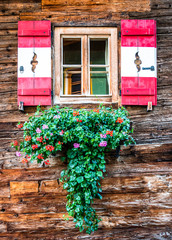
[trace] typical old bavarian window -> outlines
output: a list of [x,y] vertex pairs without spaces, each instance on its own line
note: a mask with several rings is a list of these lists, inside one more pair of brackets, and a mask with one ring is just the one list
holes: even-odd
[[117,29],[108,27],[74,27],[76,28],[68,27],[57,27],[55,30],[55,96],[55,103],[72,102],[117,102],[117,77],[118,76],[117,69]]

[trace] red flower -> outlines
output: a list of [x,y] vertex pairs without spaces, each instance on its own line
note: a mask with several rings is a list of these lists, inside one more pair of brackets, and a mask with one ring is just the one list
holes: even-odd
[[38,141],[41,142],[43,141],[43,137],[42,136],[35,139]]
[[30,156],[28,155],[25,156],[28,158],[30,158]]
[[32,149],[34,150],[34,149],[38,148],[38,145],[32,145]]
[[50,164],[49,160],[45,161],[44,160],[45,165],[50,165]]
[[95,109],[92,111],[99,113],[99,109]]
[[31,140],[31,136],[26,136],[25,139],[25,141],[30,141]]
[[73,116],[79,116],[79,112],[75,111],[73,112]]
[[48,140],[50,139],[45,136],[44,138],[47,140]]
[[29,161],[25,158],[23,158],[22,161],[23,164],[28,162]]
[[113,131],[106,131],[106,134],[112,136],[113,136]]
[[18,146],[18,141],[16,139],[13,144],[14,146]]
[[18,124],[17,126],[19,129],[23,127],[23,124]]
[[54,147],[50,145],[47,145],[46,148],[47,152],[49,149],[49,151],[53,151],[54,149]]
[[36,157],[39,159],[44,159],[42,155],[43,154],[40,154]]
[[82,120],[79,120],[77,117],[77,122],[82,122]]
[[118,123],[122,123],[123,121],[124,120],[119,117],[116,122]]

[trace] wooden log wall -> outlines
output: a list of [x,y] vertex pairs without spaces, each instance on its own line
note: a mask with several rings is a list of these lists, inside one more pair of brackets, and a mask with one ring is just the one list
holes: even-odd
[[[172,4],[171,0],[97,0],[80,0],[50,0],[3,0],[0,4],[0,168],[0,239],[42,239],[62,239],[117,240],[160,239],[172,239],[172,130],[172,73],[171,69],[172,59]],[[133,135],[137,142],[135,146],[122,147],[119,158],[115,158],[115,152],[108,153],[106,157],[107,161],[107,174],[102,182],[103,192],[103,200],[95,201],[94,205],[103,220],[100,224],[98,231],[90,236],[75,229],[71,218],[66,222],[63,216],[66,212],[65,208],[66,194],[58,180],[61,170],[65,168],[64,164],[60,162],[59,158],[51,159],[51,166],[43,168],[35,164],[25,166],[15,156],[15,152],[9,147],[13,139],[19,139],[23,133],[16,128],[17,121],[24,121],[35,112],[35,107],[26,107],[25,113],[18,112],[17,103],[17,29],[19,20],[50,20],[54,24],[65,26],[117,26],[120,30],[120,19],[134,19],[157,19],[158,74],[158,103],[151,112],[146,112],[146,107],[136,106],[127,107],[133,122],[134,131]],[[92,108],[96,105],[85,105],[86,108]]]

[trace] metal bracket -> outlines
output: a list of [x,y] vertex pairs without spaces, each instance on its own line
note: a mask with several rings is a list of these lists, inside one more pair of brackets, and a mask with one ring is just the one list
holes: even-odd
[[147,111],[152,111],[152,102],[148,102],[147,109]]
[[19,109],[20,111],[24,111],[24,102],[20,101],[19,104]]
[[142,67],[142,70],[148,70],[155,71],[155,67],[153,66],[149,67]]
[[118,37],[121,38],[121,31],[118,32]]

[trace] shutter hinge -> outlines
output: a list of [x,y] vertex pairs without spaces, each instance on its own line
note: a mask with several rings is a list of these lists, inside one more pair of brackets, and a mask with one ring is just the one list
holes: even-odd
[[121,31],[119,31],[118,34],[118,38],[121,38]]
[[24,102],[20,101],[19,104],[19,110],[24,112]]
[[53,106],[53,98],[54,94],[53,90],[51,90],[51,106]]

